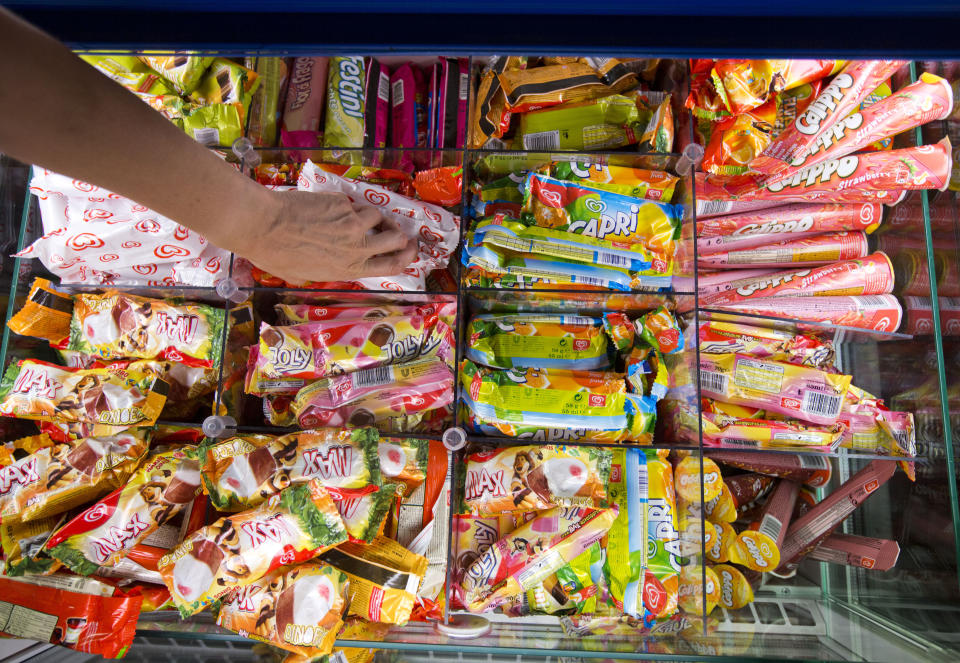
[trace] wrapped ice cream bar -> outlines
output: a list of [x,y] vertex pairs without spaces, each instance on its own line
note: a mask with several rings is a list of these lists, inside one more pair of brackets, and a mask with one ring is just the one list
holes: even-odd
[[[246,57],[245,65],[256,72],[259,77],[260,84],[250,100],[247,136],[254,145],[272,147],[278,145],[278,125],[283,114],[290,67],[288,59],[280,57]],[[319,95],[322,109],[322,95]]]
[[243,121],[253,95],[259,87],[261,81],[259,76],[256,72],[226,58],[216,58],[207,70],[196,89],[190,95],[191,100],[206,105],[225,103],[238,104],[241,110],[240,117]]
[[326,87],[327,98],[324,138],[324,147],[360,148],[364,146],[364,133],[366,110],[366,89],[367,75],[365,57],[335,57],[329,59],[329,83]]
[[0,384],[0,416],[8,416],[66,425],[73,436],[80,437],[103,436],[113,435],[133,426],[149,426],[156,422],[166,400],[168,385],[153,372],[126,370],[121,364],[106,368],[82,369],[70,369],[34,360],[23,360],[9,365]]
[[791,296],[805,297],[839,295],[869,295],[888,294],[893,290],[894,276],[889,258],[883,252],[876,252],[864,258],[839,262],[824,266],[782,271],[767,275],[731,282],[731,288],[723,292],[702,297],[701,304],[710,307],[741,302],[756,298]]
[[811,508],[817,504],[816,496],[813,488],[807,485],[803,485],[799,493],[797,501],[795,505],[793,516],[794,521],[808,512]]
[[130,550],[179,513],[199,494],[201,480],[195,447],[185,447],[155,454],[149,457],[127,483],[81,513],[57,531],[44,545],[51,555],[77,574],[86,575],[94,573],[101,567],[113,566],[128,554]]
[[302,147],[309,148],[320,147],[320,122],[322,118],[326,101],[326,88],[328,69],[328,57],[297,57],[293,61],[284,103],[280,136],[280,145],[286,147]]
[[639,142],[641,129],[637,104],[627,96],[611,95],[603,98],[558,106],[534,112],[522,114],[518,136],[520,145],[527,150],[560,150],[581,151],[610,150]]
[[4,557],[4,574],[11,577],[27,575],[48,575],[55,572],[62,566],[59,561],[49,556],[44,549],[44,544],[50,536],[60,525],[65,514],[24,522],[15,523],[9,519],[5,519],[0,525],[0,544]]
[[[704,270],[698,273],[697,285],[698,293],[703,297],[735,289],[741,280],[757,278],[780,272],[778,268],[767,267],[769,268],[708,271]],[[693,279],[689,278],[689,286],[685,290],[693,291]],[[675,278],[675,282],[680,289],[681,279]]]
[[776,571],[781,575],[791,572],[808,553],[820,543],[865,500],[891,478],[897,466],[893,461],[874,460],[867,465],[798,519],[791,523],[781,549],[781,562]]
[[868,254],[868,245],[866,235],[861,232],[838,231],[782,241],[749,248],[714,252],[709,254],[701,254],[698,258],[698,264],[710,269],[720,269],[762,267],[788,267],[798,265],[821,265],[838,261],[862,258]]
[[429,440],[410,438],[393,438],[387,437],[381,439],[378,446],[378,456],[380,464],[380,472],[384,482],[398,485],[398,494],[402,496],[408,496],[425,481],[428,466],[429,448]]
[[203,75],[214,60],[214,57],[193,55],[186,53],[180,53],[173,55],[160,55],[146,54],[138,57],[142,62],[159,73],[172,84],[176,91],[182,95],[189,95],[200,83]]
[[203,468],[204,488],[214,506],[221,511],[240,511],[254,507],[293,484],[306,483],[316,478],[329,493],[341,498],[358,497],[375,491],[380,484],[379,458],[377,452],[378,435],[376,429],[364,428],[346,430],[329,428],[298,432],[276,437],[265,435],[240,435],[217,442],[210,442],[203,446]]
[[703,412],[701,427],[704,445],[709,446],[801,447],[829,452],[840,446],[847,427],[839,421],[832,425],[813,425],[793,419],[777,420],[754,418],[747,419],[730,417],[720,414]]
[[283,567],[259,579],[228,596],[221,606],[216,619],[217,625],[232,631],[242,633],[248,638],[276,646],[299,655],[311,658],[327,655],[331,652],[349,602],[349,581],[345,574],[330,566],[316,562],[310,562],[294,567]]
[[550,165],[550,175],[558,179],[576,182],[583,182],[592,187],[602,189],[629,196],[671,203],[678,177],[664,171],[643,169],[589,162],[560,161]]
[[790,480],[780,479],[764,505],[759,520],[748,529],[740,533],[728,551],[731,561],[759,572],[768,572],[777,568],[780,562],[780,552],[791,518],[800,488],[800,483]]
[[710,73],[714,88],[719,96],[727,113],[734,115],[740,115],[763,104],[775,93],[794,88],[809,82],[831,75],[843,66],[843,61],[831,60],[789,60],[785,59],[757,60],[725,59],[716,61]]
[[31,521],[61,513],[102,496],[120,487],[136,469],[147,450],[149,435],[143,428],[106,437],[88,438],[43,448],[8,465],[0,467],[0,516],[6,522]]
[[532,587],[576,557],[605,535],[616,517],[617,508],[595,509],[585,507],[559,507],[538,513],[536,518],[521,526],[489,548],[468,570],[462,584],[470,612],[486,612],[502,604],[510,598]]
[[826,485],[832,474],[832,468],[828,457],[809,454],[794,454],[748,451],[718,450],[709,452],[710,457],[720,463],[741,469],[800,482],[809,486],[818,487]]
[[744,506],[761,501],[771,492],[775,483],[775,477],[754,472],[745,473],[726,478],[723,482],[729,491],[733,505],[734,515]]
[[717,578],[719,585],[719,605],[729,610],[739,610],[753,601],[754,595],[751,579],[740,569],[730,564],[716,564],[711,567]]
[[688,502],[695,504],[708,503],[717,497],[722,492],[723,480],[720,470],[711,458],[687,455],[674,467],[674,481],[677,495]]
[[471,318],[467,331],[468,345],[465,356],[473,361],[497,368],[559,368],[583,370],[603,370],[611,367],[611,359],[607,352],[607,337],[603,332],[600,319],[580,316],[550,315],[528,315],[508,316],[483,314]]
[[624,63],[617,59],[609,58],[598,68],[584,62],[551,65],[527,69],[506,68],[498,72],[497,76],[505,96],[507,109],[513,113],[520,113],[568,103],[584,101],[625,91],[637,83],[637,75],[627,69]]
[[715,564],[719,564],[729,561],[729,556],[728,552],[729,548],[734,542],[737,536],[737,533],[733,525],[727,522],[714,523],[717,535],[711,547],[705,549],[705,555],[708,560]]
[[725,311],[791,319],[799,319],[882,332],[896,331],[900,326],[902,317],[902,308],[897,298],[890,294],[874,295],[798,297],[768,297],[750,298],[738,302],[722,304],[705,304],[710,308]]
[[760,360],[741,354],[718,354],[700,353],[700,386],[702,395],[731,403],[753,406],[816,424],[831,425],[836,422],[852,377],[828,373],[815,369],[782,362]]
[[491,452],[482,452],[469,455],[466,460],[464,498],[467,507],[478,516],[513,511],[527,511],[548,509],[557,506],[605,506],[605,489],[610,469],[610,452],[605,450],[551,445],[522,447],[510,447]]
[[859,104],[876,88],[907,62],[899,60],[864,60],[852,61],[824,87],[819,97],[765,149],[762,155],[751,161],[750,166],[755,171],[768,174],[783,170],[797,158],[807,153],[821,135],[856,110]]
[[809,553],[808,557],[815,560],[880,571],[888,571],[896,564],[900,551],[899,544],[893,540],[838,533],[834,533],[829,536]]
[[70,337],[70,326],[74,304],[71,296],[58,292],[47,279],[35,278],[23,307],[7,321],[7,325],[13,332],[25,336],[47,339],[54,347],[65,345]]
[[701,323],[698,329],[699,348],[700,352],[715,354],[738,353],[762,359],[768,359],[818,367],[831,364],[834,356],[833,344],[812,334],[794,334],[776,329],[760,327],[732,322],[709,320]]
[[311,559],[324,550],[347,540],[347,533],[334,503],[319,481],[315,480],[308,483],[291,486],[254,509],[221,519],[196,531],[159,561],[158,568],[171,594],[172,599],[184,617],[194,614],[225,594],[246,587],[277,568]]
[[689,564],[682,567],[679,576],[679,597],[678,604],[687,614],[706,616],[716,607],[720,600],[720,585],[718,577],[712,567],[695,564]]
[[349,540],[366,543],[372,542],[374,538],[382,533],[386,519],[399,493],[400,484],[385,484],[373,492],[354,497],[347,497],[343,499],[335,499],[335,503],[349,537]]
[[[365,104],[363,126],[363,147],[371,149],[386,148],[389,117],[390,70],[374,58],[365,58],[366,65]],[[381,156],[375,153],[372,157],[373,165],[379,165]],[[355,157],[350,160],[356,161]]]

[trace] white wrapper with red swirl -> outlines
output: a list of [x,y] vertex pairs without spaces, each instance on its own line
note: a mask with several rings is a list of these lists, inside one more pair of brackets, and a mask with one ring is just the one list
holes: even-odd
[[298,181],[298,187],[300,191],[337,192],[345,194],[356,204],[375,206],[385,216],[395,221],[404,234],[418,241],[418,259],[399,275],[358,279],[353,282],[367,289],[378,290],[421,291],[425,289],[425,278],[432,270],[446,268],[458,244],[460,218],[442,207],[406,197],[380,186],[346,178],[321,170],[312,161],[307,161],[302,167]]
[[100,187],[37,167],[33,174],[30,190],[38,199],[45,234],[16,256],[36,258],[64,283],[78,283],[102,285],[212,286],[229,274],[229,252],[212,245],[202,236],[138,203]]

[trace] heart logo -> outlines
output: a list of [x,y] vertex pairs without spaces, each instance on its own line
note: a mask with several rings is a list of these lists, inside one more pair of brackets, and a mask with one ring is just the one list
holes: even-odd
[[97,219],[106,219],[112,217],[113,213],[107,210],[96,208],[84,210],[84,214],[83,216],[85,221],[89,221]]
[[156,221],[152,219],[144,219],[137,223],[135,227],[138,231],[145,233],[157,233],[160,229],[160,224]]
[[206,262],[205,269],[210,273],[215,274],[220,271],[221,264],[220,257],[214,257]]
[[72,249],[79,251],[82,251],[89,248],[98,248],[104,246],[104,241],[92,233],[80,233],[67,240],[67,246]]
[[133,265],[132,268],[137,273],[145,276],[153,274],[157,271],[157,265],[152,263],[149,264]]
[[424,241],[432,243],[438,243],[442,240],[442,236],[430,229],[425,226],[421,225],[419,231],[419,235]]
[[422,209],[427,218],[433,221],[437,222],[441,221],[442,217],[441,214],[435,212],[424,206]]
[[389,204],[390,198],[387,194],[369,189],[364,192],[364,198],[373,205],[382,206]]
[[178,225],[174,231],[174,235],[175,239],[182,241],[189,237],[189,230],[181,225]]
[[404,289],[400,285],[394,282],[390,281],[384,281],[380,283],[382,289],[388,290],[397,291],[401,291]]
[[148,208],[142,205],[138,204],[133,204],[131,207],[132,212],[139,213],[147,212]]
[[190,255],[190,251],[184,248],[168,244],[164,244],[154,250],[154,255],[160,258],[167,259],[174,257],[185,257]]
[[86,522],[91,523],[97,522],[103,518],[108,514],[109,508],[106,504],[99,503],[87,510],[82,519]]
[[88,197],[87,201],[97,203],[105,202],[107,198],[99,197]]
[[80,180],[73,180],[72,183],[75,189],[83,192],[88,193],[92,192],[98,188],[94,185]]
[[131,240],[127,240],[121,244],[122,248],[130,249],[135,248],[142,246],[143,245],[139,242]]
[[98,258],[102,262],[111,262],[119,259],[119,256],[116,254],[103,254]]
[[115,193],[110,192],[107,196],[109,199],[113,199],[120,200],[124,198],[120,195]]
[[559,193],[551,190],[541,189],[538,196],[541,200],[543,202],[549,206],[558,208],[561,207],[561,197]]

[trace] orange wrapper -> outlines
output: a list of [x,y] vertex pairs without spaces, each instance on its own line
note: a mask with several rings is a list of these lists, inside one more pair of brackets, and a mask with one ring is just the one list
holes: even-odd
[[416,174],[413,184],[414,188],[421,199],[431,203],[449,207],[459,205],[462,201],[462,190],[463,170],[462,166],[449,166],[422,171]]
[[[767,102],[773,94],[786,90],[832,75],[843,65],[843,61],[829,60],[718,60],[715,65],[711,75],[716,90],[728,112],[733,115],[742,114]],[[876,84],[867,89],[872,90]]]

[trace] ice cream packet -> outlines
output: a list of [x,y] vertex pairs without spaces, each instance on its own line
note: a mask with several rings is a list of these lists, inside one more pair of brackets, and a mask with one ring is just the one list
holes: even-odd
[[136,469],[147,450],[149,437],[148,429],[133,429],[132,431],[107,437],[88,438],[43,448],[8,465],[0,467],[0,515],[4,522],[31,521],[58,514],[100,497],[121,486]]
[[155,95],[168,95],[174,91],[165,79],[135,56],[114,54],[108,55],[94,55],[78,54],[79,57],[111,79],[136,93]]
[[[285,147],[303,147],[312,148],[319,147],[322,136],[319,132],[326,102],[326,88],[329,60],[325,57],[300,57],[293,59],[291,66],[290,81],[285,93],[280,136],[280,144]],[[296,157],[301,154],[295,152]]]
[[847,428],[840,418],[834,425],[814,425],[794,419],[772,420],[757,418],[736,418],[717,413],[703,412],[701,430],[705,446],[795,447],[815,448],[827,452],[833,452],[841,443]]
[[711,320],[701,322],[698,333],[700,352],[716,354],[739,353],[757,358],[788,362],[794,364],[822,368],[832,366],[835,352],[832,342],[822,339],[811,333],[792,334],[778,329],[758,327],[731,322]]
[[246,587],[279,567],[309,560],[324,550],[346,541],[347,533],[334,503],[318,479],[305,484],[293,485],[251,510],[223,518],[198,530],[160,560],[159,569],[175,603],[184,617],[194,614],[225,594]]
[[180,95],[189,95],[200,83],[203,75],[207,69],[214,61],[214,57],[193,55],[186,52],[170,55],[155,55],[148,52],[138,57],[142,62],[163,76],[174,88]]
[[507,68],[497,74],[505,96],[507,109],[513,113],[530,111],[566,103],[583,101],[621,92],[635,86],[638,79],[636,73],[631,71],[622,60],[611,58],[584,58],[583,61],[567,64],[551,65],[527,69]]
[[676,130],[671,102],[672,94],[661,91],[642,91],[638,88],[626,94],[636,102],[641,122],[642,128],[639,140],[639,149],[647,151],[662,153],[670,153],[673,149]]
[[364,147],[364,131],[367,99],[366,92],[367,71],[366,58],[360,57],[330,57],[327,90],[327,103],[325,115],[324,147],[358,148]]
[[217,625],[255,640],[273,645],[294,653],[312,658],[326,655],[331,652],[349,602],[349,581],[345,574],[330,566],[317,562],[308,562],[294,567],[282,567],[229,595],[222,604],[216,618]]
[[672,201],[676,183],[681,179],[665,171],[651,170],[583,161],[579,162],[569,161],[560,161],[550,165],[550,176],[562,180],[585,183],[589,186],[633,197],[659,201],[668,203]]
[[377,449],[378,432],[373,428],[346,430],[329,428],[296,432],[276,437],[265,435],[238,435],[222,441],[208,440],[202,447],[204,489],[214,506],[221,511],[240,511],[256,507],[272,496],[291,485],[309,482],[315,478],[329,493],[339,498],[358,497],[375,491],[381,482]]
[[271,147],[277,145],[279,133],[278,127],[282,114],[287,91],[290,68],[287,58],[277,57],[246,57],[244,66],[255,71],[261,82],[252,95],[249,107],[249,118],[247,136],[254,145]]
[[0,383],[0,416],[8,416],[66,425],[73,436],[82,437],[113,435],[133,426],[148,426],[154,424],[166,400],[168,385],[152,372],[126,370],[123,366],[88,369],[70,369],[35,360],[22,360],[8,366]]
[[101,295],[91,294],[75,295],[69,349],[104,359],[139,358],[146,359],[167,359],[190,366],[208,368],[218,365],[222,354],[224,315],[224,309],[204,304],[179,304],[114,292]]
[[356,497],[347,497],[334,499],[336,506],[343,521],[350,540],[356,542],[371,543],[376,536],[382,534],[386,520],[403,486],[399,484],[386,483],[374,492],[360,495]]
[[606,484],[609,476],[611,453],[599,448],[549,445],[512,447],[489,452],[479,452],[467,456],[464,479],[464,505],[474,514],[483,516],[505,512],[542,510],[560,506],[577,506],[606,507]]
[[620,95],[612,95],[603,98],[571,104],[565,104],[534,112],[522,113],[518,135],[524,150],[558,150],[587,151],[616,149],[639,141],[639,114],[635,103],[630,98]]
[[4,558],[4,575],[13,577],[27,575],[47,575],[55,572],[62,566],[59,561],[50,557],[43,548],[50,535],[58,528],[64,515],[41,518],[28,522],[15,523],[5,518],[0,525],[0,545]]
[[215,58],[207,70],[197,87],[190,95],[191,100],[208,106],[215,104],[237,104],[240,111],[241,123],[245,119],[252,97],[259,87],[261,82],[258,73],[226,58]]
[[70,334],[70,325],[74,303],[71,296],[58,292],[47,279],[35,278],[23,307],[7,321],[7,326],[14,332],[20,335],[46,339],[55,347],[66,344]]
[[555,315],[518,315],[506,316],[482,314],[471,318],[467,331],[468,343],[465,356],[475,362],[498,368],[559,368],[583,370],[604,370],[612,367],[606,335],[602,331],[600,319],[581,316]]
[[88,508],[54,533],[44,546],[50,555],[78,574],[89,575],[101,568],[115,565],[135,546],[190,504],[200,491],[201,480],[195,447],[185,447],[158,453],[148,457],[127,483]]
[[395,438],[385,437],[380,440],[377,450],[380,464],[380,472],[384,482],[397,485],[398,496],[410,496],[424,481],[426,476],[429,452],[429,440],[412,438]]

